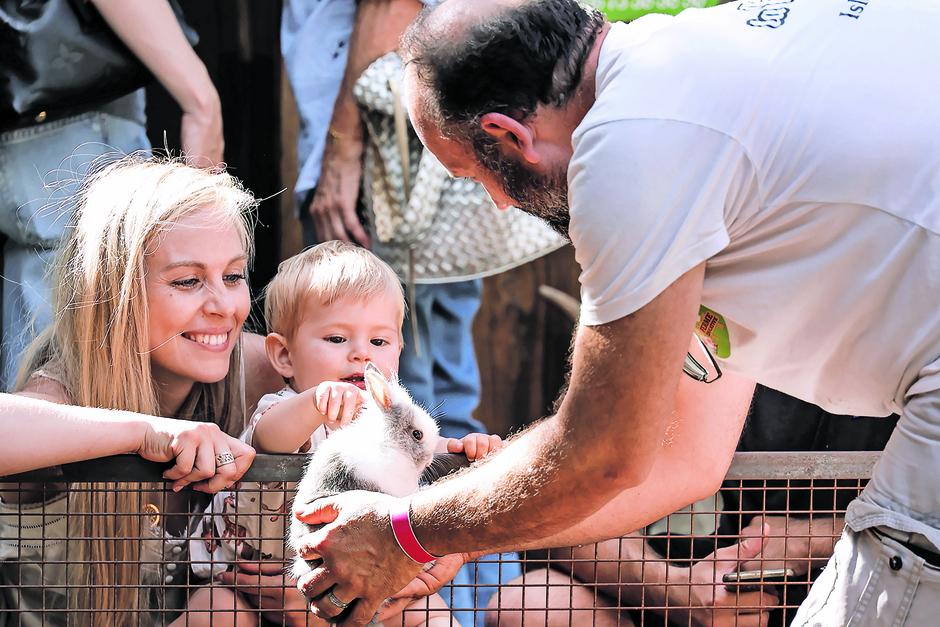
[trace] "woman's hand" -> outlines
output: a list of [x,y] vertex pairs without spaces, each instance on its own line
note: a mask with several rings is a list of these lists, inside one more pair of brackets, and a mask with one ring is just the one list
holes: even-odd
[[223,159],[224,144],[220,98],[205,66],[188,42],[168,2],[125,2],[121,0],[92,0],[103,17],[115,33],[150,71],[180,106],[183,112],[181,123],[181,145],[189,164],[200,167],[212,167],[220,165]]
[[146,459],[160,462],[175,461],[175,465],[163,473],[165,478],[173,481],[173,490],[178,491],[188,485],[199,491],[214,493],[233,485],[251,465],[255,455],[254,449],[241,441],[226,435],[215,423],[203,423],[153,417],[148,421],[145,433],[136,452]]
[[227,571],[220,574],[217,578],[223,585],[236,589],[253,605],[262,610],[263,615],[275,624],[296,627],[326,627],[328,623],[311,614],[307,608],[308,600],[297,589],[295,580],[285,573],[286,563],[274,561],[256,562],[241,561],[236,563],[236,572]]
[[198,167],[215,167],[222,164],[224,152],[224,139],[221,112],[221,105],[215,93],[215,98],[196,110],[184,110],[181,122],[181,141],[182,149],[189,164]]

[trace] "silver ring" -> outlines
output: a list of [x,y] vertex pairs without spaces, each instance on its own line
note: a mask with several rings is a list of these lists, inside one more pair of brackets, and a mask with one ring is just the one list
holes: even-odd
[[235,459],[231,452],[227,451],[226,452],[220,453],[216,455],[216,467],[220,467],[229,464],[234,463]]
[[349,607],[349,603],[345,603],[339,600],[333,593],[332,589],[328,591],[327,598],[331,604],[340,609],[346,609]]

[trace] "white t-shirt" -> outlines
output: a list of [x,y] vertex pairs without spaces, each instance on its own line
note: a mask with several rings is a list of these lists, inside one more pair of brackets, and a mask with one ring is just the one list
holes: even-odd
[[[582,271],[582,324],[593,325],[614,321],[646,305],[686,271],[707,260],[702,302],[727,329],[722,367],[840,414],[884,415],[898,411],[923,367],[940,356],[940,93],[938,77],[940,6],[934,1],[874,0],[864,5],[844,0],[755,0],[668,16],[648,16],[629,24],[614,24],[600,50],[595,103],[573,135],[574,154],[570,164],[571,236]],[[919,383],[915,391],[940,389],[939,375]]]

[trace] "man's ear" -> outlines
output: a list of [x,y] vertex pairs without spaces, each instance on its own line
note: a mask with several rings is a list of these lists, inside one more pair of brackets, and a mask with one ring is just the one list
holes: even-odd
[[293,379],[293,369],[286,338],[280,334],[274,333],[269,333],[265,339],[265,347],[268,358],[273,367],[280,375],[286,379]]
[[519,160],[534,164],[539,162],[540,158],[534,147],[534,138],[528,125],[507,115],[499,113],[487,113],[481,117],[481,126],[483,130],[497,139],[507,155],[512,156]]

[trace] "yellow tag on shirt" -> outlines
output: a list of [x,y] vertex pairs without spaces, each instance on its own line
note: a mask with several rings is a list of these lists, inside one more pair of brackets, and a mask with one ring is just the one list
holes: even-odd
[[700,308],[698,320],[696,324],[695,331],[702,340],[714,353],[719,358],[729,358],[731,350],[727,326],[722,315],[702,305]]

